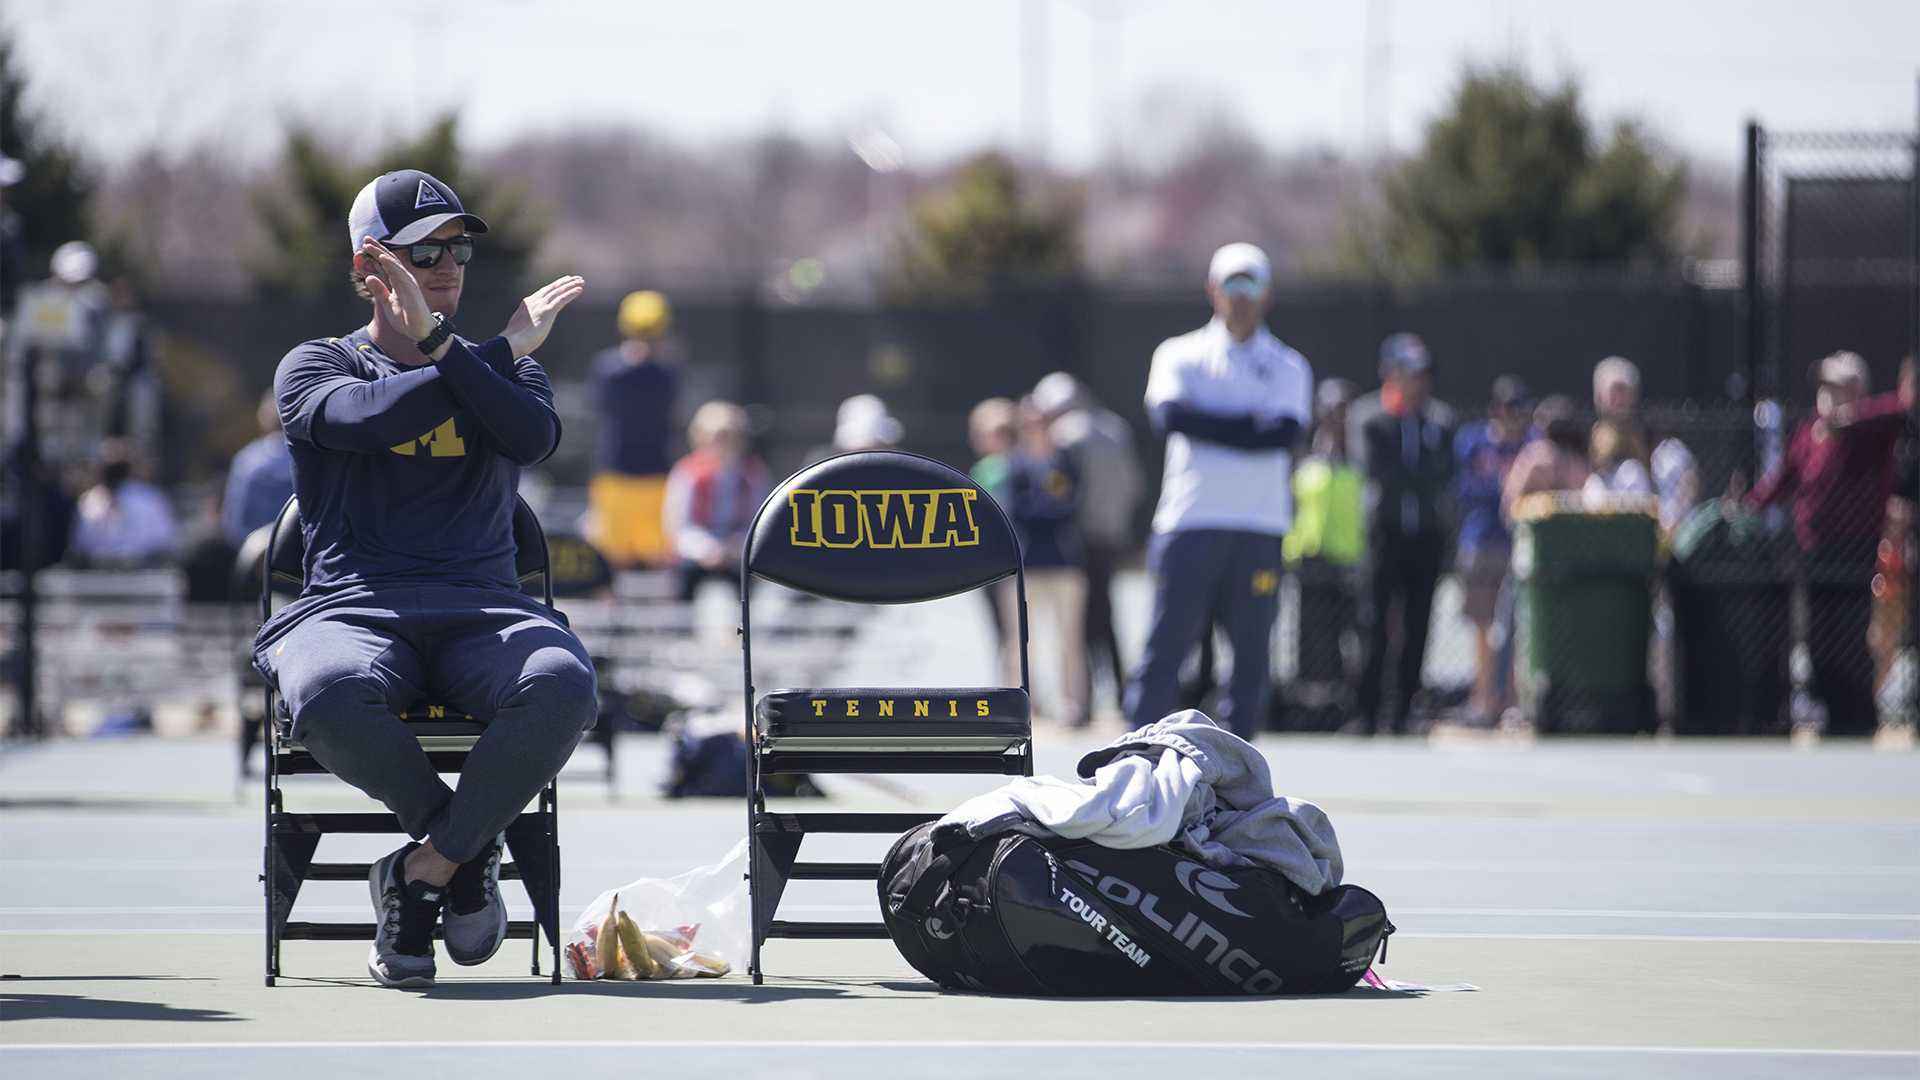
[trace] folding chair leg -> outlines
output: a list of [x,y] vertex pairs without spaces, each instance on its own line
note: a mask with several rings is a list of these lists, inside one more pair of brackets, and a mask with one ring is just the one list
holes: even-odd
[[750,969],[755,985],[760,985],[763,974],[760,963],[760,948],[769,931],[805,834],[781,832],[763,832],[756,829],[749,836],[749,880],[752,953]]

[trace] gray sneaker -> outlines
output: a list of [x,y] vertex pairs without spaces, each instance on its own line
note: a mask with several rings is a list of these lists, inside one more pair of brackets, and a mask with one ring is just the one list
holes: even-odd
[[505,939],[508,927],[508,915],[498,887],[503,835],[477,857],[460,866],[449,883],[447,908],[444,913],[445,941],[450,958],[457,964],[468,966],[482,964],[496,954]]
[[404,858],[419,845],[410,843],[371,865],[369,876],[370,895],[378,918],[375,940],[368,957],[368,970],[377,981],[388,987],[427,987],[434,984],[435,968],[432,939],[447,890],[422,881],[402,882]]

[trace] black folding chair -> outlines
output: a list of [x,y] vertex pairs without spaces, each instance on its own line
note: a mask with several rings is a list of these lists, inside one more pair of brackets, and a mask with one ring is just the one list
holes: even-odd
[[[563,600],[590,600],[611,593],[614,574],[611,564],[600,552],[583,538],[569,533],[558,533],[547,536],[549,604],[554,597]],[[600,746],[604,754],[603,774],[609,800],[618,799],[615,745],[616,721],[625,712],[624,703],[616,686],[614,658],[607,651],[608,641],[594,641],[579,623],[580,616],[576,608],[574,629],[588,649],[589,659],[595,669],[599,696],[599,707],[595,725],[584,738]]]
[[[992,498],[962,473],[927,457],[895,451],[868,451],[834,457],[805,468],[780,485],[761,506],[748,533],[742,560],[741,627],[749,767],[749,887],[752,928],[750,973],[756,985],[762,982],[761,948],[767,938],[850,939],[887,937],[882,923],[789,921],[775,918],[789,880],[876,881],[878,863],[797,862],[802,840],[809,834],[897,834],[939,815],[900,813],[771,813],[766,808],[765,777],[782,774],[879,773],[1033,775],[1027,660],[1027,620],[1021,555],[1009,520]],[[830,600],[873,605],[931,601],[1014,578],[1020,670],[1019,687],[774,689],[756,699],[753,678],[750,584],[757,577]]]
[[[265,983],[272,987],[281,971],[281,943],[288,940],[373,940],[377,926],[373,922],[329,923],[292,920],[292,908],[306,881],[366,881],[371,867],[365,863],[326,863],[313,861],[321,838],[329,834],[402,834],[396,816],[390,813],[298,813],[285,810],[281,777],[327,772],[291,734],[291,720],[270,684],[264,692],[269,731],[265,773],[265,838],[263,882],[265,893]],[[506,846],[513,860],[500,866],[500,878],[522,880],[536,915],[533,921],[511,920],[507,937],[531,940],[531,973],[542,975],[538,931],[543,929],[552,947],[552,983],[560,983],[559,897],[560,857],[557,822],[557,781],[549,781],[538,797],[535,810],[523,812],[506,830]],[[438,771],[457,775],[486,725],[429,699],[402,715]],[[271,615],[275,594],[298,595],[304,583],[303,538],[296,500],[290,498],[275,521],[261,575],[260,614],[263,621]],[[517,577],[522,589],[553,606],[545,536],[536,516],[523,500],[517,499],[513,523]]]

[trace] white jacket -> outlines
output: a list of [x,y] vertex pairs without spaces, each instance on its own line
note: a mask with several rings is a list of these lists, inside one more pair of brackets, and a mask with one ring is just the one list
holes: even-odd
[[1309,802],[1274,795],[1268,764],[1258,750],[1196,710],[1184,710],[1136,730],[1081,759],[1078,770],[1084,780],[1072,781],[1051,777],[1022,778],[965,803],[941,820],[940,825],[958,824],[975,838],[1009,830],[1089,840],[1107,847],[1130,849],[1169,844],[1215,869],[1257,864],[1277,871],[1314,896],[1341,882],[1343,866],[1335,831],[1323,811]]

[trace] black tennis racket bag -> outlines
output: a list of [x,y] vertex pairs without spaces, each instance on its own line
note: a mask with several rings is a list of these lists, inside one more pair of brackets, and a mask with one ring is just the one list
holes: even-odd
[[1006,833],[975,839],[959,826],[939,829],[932,822],[908,831],[894,844],[880,870],[878,899],[893,943],[915,969],[945,988],[1046,996],[1159,996],[1338,993],[1355,986],[1394,929],[1380,900],[1369,891],[1346,884],[1309,897],[1276,872],[1258,867],[1213,870],[1168,847],[1118,851],[1087,842]]

